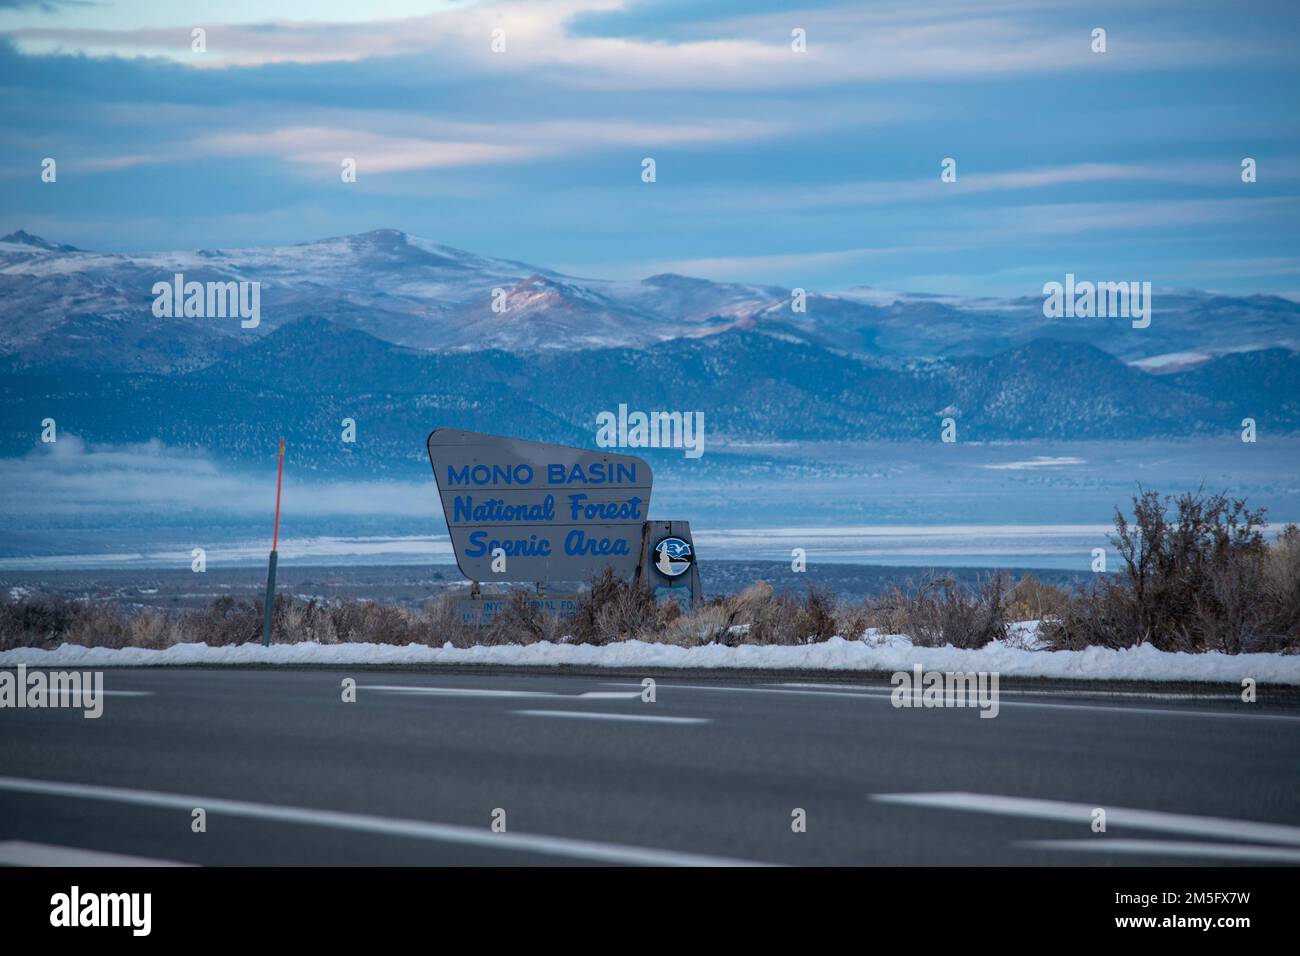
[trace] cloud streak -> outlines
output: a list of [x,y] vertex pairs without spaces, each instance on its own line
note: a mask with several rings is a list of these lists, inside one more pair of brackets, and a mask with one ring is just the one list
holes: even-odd
[[[906,5],[891,4],[873,14],[847,7],[713,21],[692,37],[681,28],[673,38],[584,34],[574,27],[580,17],[628,12],[630,6],[617,0],[549,0],[544,4],[525,2],[488,3],[448,9],[424,16],[341,23],[276,18],[276,3],[268,3],[264,23],[207,23],[207,52],[192,52],[190,25],[123,29],[25,25],[5,32],[28,53],[72,52],[98,56],[157,56],[200,69],[357,62],[370,59],[408,56],[486,79],[506,73],[534,76],[540,72],[559,85],[630,90],[752,90],[826,86],[848,82],[1051,73],[1095,67],[1087,30],[1063,31],[1048,7],[996,4],[947,6],[943,15]],[[1142,71],[1239,57],[1243,51],[1226,40],[1138,34],[1119,42],[1107,65]],[[791,29],[797,26],[807,32],[806,52],[792,51]],[[504,51],[493,52],[494,30],[504,31]]]
[[[713,123],[641,124],[631,122],[555,121],[492,126],[485,124],[422,124],[431,130],[430,136],[402,136],[340,126],[296,126],[255,133],[227,132],[195,140],[186,151],[193,156],[269,156],[289,162],[338,169],[341,157],[357,159],[359,169],[369,172],[396,172],[513,162],[577,152],[635,146],[671,146],[746,140],[777,135],[784,127],[775,123],[722,119]],[[439,138],[440,129],[455,137],[462,135],[470,138]]]

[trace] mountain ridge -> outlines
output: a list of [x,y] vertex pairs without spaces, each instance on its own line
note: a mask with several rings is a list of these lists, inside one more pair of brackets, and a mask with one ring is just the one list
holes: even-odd
[[[423,439],[436,424],[590,447],[598,413],[618,409],[703,411],[710,447],[767,442],[938,441],[944,417],[956,419],[959,441],[1118,440],[1218,435],[1235,441],[1242,417],[1257,418],[1261,435],[1300,432],[1300,354],[1280,349],[1218,357],[1191,373],[1154,377],[1095,347],[1040,339],[993,356],[969,356],[905,366],[734,329],[708,339],[676,338],[649,347],[522,353],[497,349],[434,353],[400,346],[318,316],[280,328],[204,368],[166,374],[21,367],[0,358],[0,455],[25,455],[40,441],[33,423],[53,416],[62,432],[99,445],[136,444],[158,439],[170,446],[206,450],[222,461],[257,462],[281,435],[292,441],[303,469],[324,473],[413,474],[423,466]],[[339,441],[343,418],[354,418],[359,438],[354,446]],[[1262,383],[1233,392],[1231,384]]]
[[[724,282],[664,272],[628,281],[578,278],[545,267],[468,252],[390,228],[281,246],[129,254],[93,252],[55,243],[21,230],[0,239],[0,355],[14,357],[19,366],[170,372],[192,371],[223,359],[280,327],[310,316],[323,317],[397,345],[430,351],[461,352],[490,348],[525,353],[626,347],[645,348],[677,338],[709,338],[737,329],[890,361],[990,356],[1043,337],[1096,346],[1126,362],[1151,361],[1172,353],[1221,354],[1245,349],[1300,348],[1300,304],[1275,295],[1232,296],[1183,290],[1158,292],[1151,329],[1134,330],[1126,320],[1049,321],[1035,295],[1001,299],[890,292],[859,285],[842,291],[808,290],[804,314],[792,311],[792,290],[773,285]],[[195,281],[256,281],[262,284],[259,327],[243,330],[236,320],[154,317],[151,288],[178,272]]]

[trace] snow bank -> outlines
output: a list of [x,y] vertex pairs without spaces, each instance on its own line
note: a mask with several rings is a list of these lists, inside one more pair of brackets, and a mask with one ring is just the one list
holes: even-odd
[[1263,683],[1300,684],[1300,656],[1274,654],[1168,653],[1146,646],[1123,650],[1048,651],[1036,648],[1032,625],[1022,625],[1008,641],[995,642],[979,650],[914,647],[906,636],[869,632],[860,640],[835,639],[806,646],[711,645],[689,648],[635,640],[606,645],[548,643],[457,648],[452,646],[301,643],[264,647],[257,643],[219,647],[181,643],[164,650],[91,648],[65,644],[54,650],[20,649],[0,652],[0,666],[30,665],[48,667],[88,668],[118,666],[267,664],[300,665],[414,664],[543,666],[564,665],[618,668],[723,668],[900,671],[920,664],[925,670],[984,671],[1013,676],[1100,680],[1209,681],[1238,683],[1247,676]]

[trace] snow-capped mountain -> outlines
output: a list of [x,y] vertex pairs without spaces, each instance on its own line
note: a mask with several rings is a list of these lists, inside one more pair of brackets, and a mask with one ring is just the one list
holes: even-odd
[[[25,365],[73,365],[108,370],[183,370],[204,367],[284,325],[316,316],[400,346],[446,352],[495,348],[524,353],[551,349],[642,348],[670,339],[709,336],[734,329],[755,331],[853,354],[898,361],[994,354],[1042,338],[1089,344],[1149,370],[1176,371],[1218,354],[1270,347],[1300,348],[1300,304],[1275,296],[1228,297],[1199,292],[1156,290],[1152,326],[1136,330],[1124,319],[1047,319],[1039,297],[966,299],[856,287],[844,291],[807,290],[806,312],[793,311],[791,289],[662,274],[634,282],[572,277],[540,266],[470,253],[394,230],[381,230],[282,247],[221,249],[124,255],[80,250],[19,231],[0,239],[0,352]],[[260,282],[260,324],[247,330],[231,319],[154,316],[152,287],[180,273],[189,282]],[[1190,354],[1196,361],[1165,362],[1164,357]]]
[[[446,351],[492,347],[521,350],[645,345],[692,332],[709,308],[694,307],[679,315],[650,287],[577,279],[537,266],[467,253],[389,229],[284,247],[171,252],[137,255],[103,254],[61,246],[20,231],[0,240],[0,353],[17,354],[32,364],[80,363],[105,368],[172,370],[202,367],[254,339],[307,316],[319,316],[403,346]],[[152,312],[154,282],[171,282],[179,272],[187,282],[260,282],[260,324],[254,329],[242,329],[237,321],[178,316],[158,318]],[[752,296],[754,306],[773,296]]]

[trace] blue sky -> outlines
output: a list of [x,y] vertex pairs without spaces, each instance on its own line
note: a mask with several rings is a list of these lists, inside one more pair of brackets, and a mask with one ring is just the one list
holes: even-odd
[[[23,229],[86,248],[127,251],[282,244],[390,226],[458,247],[593,276],[637,278],[663,271],[828,290],[859,285],[935,292],[1039,295],[1044,282],[1064,275],[1300,297],[1300,4],[1172,2],[1069,3],[997,0],[829,3],[562,0],[516,3],[422,2],[80,2],[0,0],[0,230]],[[1258,160],[1258,183],[1241,183],[1241,158]],[[342,158],[357,159],[358,182],[340,182]],[[58,182],[40,182],[42,158],[58,161]],[[943,158],[957,159],[957,183],[939,181]],[[641,183],[642,158],[657,162],[657,183]],[[206,29],[207,52],[191,52],[192,28]],[[1095,27],[1107,30],[1107,53],[1090,51]],[[790,49],[794,28],[806,30],[807,53]],[[505,53],[491,52],[493,29],[505,30]]]

